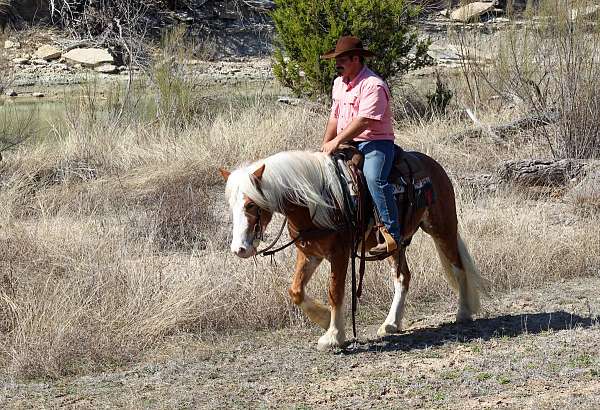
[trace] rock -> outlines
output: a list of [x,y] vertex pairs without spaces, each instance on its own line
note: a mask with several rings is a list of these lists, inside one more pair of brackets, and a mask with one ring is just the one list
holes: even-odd
[[87,67],[95,67],[104,64],[114,64],[114,57],[105,49],[87,48],[79,48],[77,49],[73,49],[64,54],[63,57],[69,62],[75,64],[80,64]]
[[118,69],[119,72],[124,72],[128,70],[128,67],[126,66],[119,66]]
[[431,44],[427,52],[430,57],[437,61],[461,61],[462,57],[459,51],[455,46],[448,44],[435,44]]
[[248,6],[256,9],[263,10],[274,10],[275,8],[275,2],[271,0],[245,0],[244,3]]
[[36,92],[32,93],[32,96],[38,98],[44,97],[45,95],[43,93],[39,92]]
[[21,47],[21,44],[18,42],[14,42],[10,40],[5,40],[4,44],[4,48],[7,49],[17,49]]
[[56,63],[52,65],[52,68],[57,71],[68,71],[69,69],[68,65],[61,63]]
[[118,68],[114,65],[110,64],[103,64],[93,69],[96,71],[100,73],[107,74],[114,74],[119,72]]
[[26,65],[30,63],[30,60],[26,58],[18,57],[20,58],[14,58],[12,61],[13,63],[22,65]]
[[57,59],[61,57],[61,50],[56,47],[49,45],[43,45],[36,50],[33,56],[40,59],[49,60],[47,61]]
[[495,7],[493,2],[474,2],[461,7],[453,11],[450,15],[451,20],[465,22],[470,22],[476,20],[483,14],[490,11]]
[[5,95],[10,97],[14,97],[18,96],[18,93],[13,89],[8,89],[5,91]]
[[37,58],[39,59],[36,59],[32,60],[32,63],[36,65],[41,65],[43,66],[48,64],[48,62],[46,60]]
[[[296,100],[289,97],[279,96],[277,102],[287,104],[292,105],[292,100]],[[297,105],[297,102],[296,103]]]

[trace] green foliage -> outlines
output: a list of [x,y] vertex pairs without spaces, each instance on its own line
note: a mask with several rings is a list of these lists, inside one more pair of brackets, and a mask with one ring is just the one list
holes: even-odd
[[185,59],[190,50],[194,49],[194,45],[189,43],[185,36],[186,31],[184,26],[178,26],[168,30],[164,35],[161,42],[161,55],[150,70],[150,77],[156,91],[157,118],[172,126],[182,126],[192,121],[201,107],[200,97],[194,87],[193,79],[186,73],[181,61]]
[[321,95],[329,93],[332,82],[336,76],[334,60],[321,60],[320,56],[335,46],[337,39],[343,35],[354,35],[361,39],[365,47],[375,53],[376,57],[369,61],[369,66],[386,80],[430,63],[427,51],[430,41],[418,41],[416,25],[420,9],[407,0],[275,0],[276,8],[272,14],[277,34],[275,56],[274,74],[284,86],[291,88],[298,95]]

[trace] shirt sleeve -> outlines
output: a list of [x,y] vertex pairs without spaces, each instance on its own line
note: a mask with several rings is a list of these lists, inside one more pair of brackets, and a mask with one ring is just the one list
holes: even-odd
[[385,87],[380,84],[368,84],[365,88],[361,95],[357,116],[377,120],[381,120],[383,117],[388,107],[389,101],[389,95]]
[[330,118],[339,118],[339,101],[334,99],[332,105],[330,113]]
[[337,82],[338,81],[334,82],[334,86],[332,88],[332,104],[330,112],[330,118],[339,118],[339,98],[337,95]]

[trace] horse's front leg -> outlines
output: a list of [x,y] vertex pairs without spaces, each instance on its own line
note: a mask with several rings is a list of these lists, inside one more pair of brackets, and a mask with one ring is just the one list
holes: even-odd
[[313,322],[325,329],[329,329],[330,317],[330,312],[328,308],[315,301],[306,294],[305,288],[316,269],[322,261],[321,257],[307,255],[299,248],[297,248],[297,258],[295,271],[291,286],[288,291],[294,304],[298,305]]
[[388,259],[392,264],[393,268],[394,288],[394,297],[387,317],[384,322],[377,331],[378,336],[382,337],[388,335],[400,332],[402,328],[402,321],[404,313],[407,293],[411,276],[406,259],[405,248],[396,251],[394,255],[390,256]]
[[330,307],[330,321],[328,331],[318,340],[318,349],[322,351],[341,346],[345,341],[345,320],[343,304],[344,300],[345,284],[349,254],[348,249],[340,249],[330,256],[331,269],[331,273],[328,296]]

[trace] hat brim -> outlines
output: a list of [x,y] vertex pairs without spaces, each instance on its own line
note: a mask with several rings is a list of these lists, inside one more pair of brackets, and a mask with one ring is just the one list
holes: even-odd
[[335,48],[330,50],[324,54],[319,57],[322,59],[332,59],[340,56],[346,54],[356,52],[360,52],[361,55],[365,57],[372,57],[376,55],[372,52],[368,50],[360,48],[354,48],[337,52],[336,53]]

